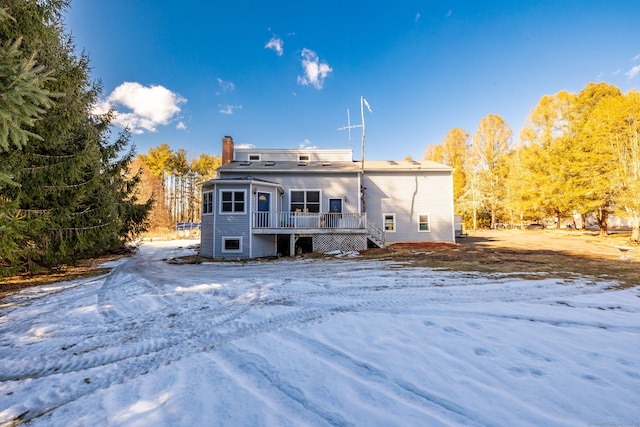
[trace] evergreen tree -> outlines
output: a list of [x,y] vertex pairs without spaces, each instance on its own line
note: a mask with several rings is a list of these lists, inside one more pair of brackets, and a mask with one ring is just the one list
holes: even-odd
[[6,10],[15,20],[3,22],[2,33],[22,38],[21,46],[28,51],[37,52],[36,59],[48,73],[44,89],[57,95],[54,103],[30,128],[28,141],[20,149],[12,150],[2,157],[0,170],[12,169],[12,178],[18,185],[6,189],[5,196],[22,216],[20,220],[25,226],[20,245],[24,249],[19,262],[23,267],[50,266],[117,249],[144,228],[146,214],[151,204],[138,204],[133,196],[137,178],[127,179],[125,172],[134,151],[124,152],[129,137],[126,131],[111,143],[109,129],[111,114],[97,116],[91,115],[91,109],[98,98],[100,87],[89,80],[89,61],[85,55],[76,56],[71,38],[63,31],[61,15],[69,3],[65,0],[10,0]]
[[[9,12],[11,6],[15,7],[19,4],[14,2],[0,9],[0,193],[0,276],[15,273],[20,260],[29,253],[29,247],[24,247],[23,242],[27,228],[17,202],[8,196],[8,191],[19,186],[14,179],[16,172],[13,164],[7,160],[11,151],[22,149],[30,139],[40,139],[31,129],[35,122],[52,104],[52,95],[43,85],[50,80],[50,74],[37,61],[37,53],[33,48],[22,44],[22,31],[17,31],[17,21]],[[30,32],[42,34],[46,34],[50,31],[42,21],[31,22]]]

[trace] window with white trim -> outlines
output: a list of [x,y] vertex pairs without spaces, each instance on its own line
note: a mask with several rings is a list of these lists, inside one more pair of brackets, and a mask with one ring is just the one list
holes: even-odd
[[383,214],[383,226],[385,231],[388,232],[395,232],[396,230],[396,214],[392,213],[386,213],[388,214]]
[[250,161],[261,161],[261,154],[249,154],[248,159]]
[[429,232],[430,230],[430,215],[428,214],[418,214],[418,231],[421,232]]
[[299,212],[320,213],[320,190],[291,190],[290,195],[290,212]]
[[245,213],[246,199],[246,192],[243,190],[239,191],[221,190],[220,193],[220,213]]
[[209,191],[210,192],[204,192],[202,196],[202,214],[212,214],[213,212],[213,192]]
[[222,252],[227,253],[242,253],[242,236],[228,236],[226,237],[222,237]]
[[308,154],[299,154],[298,157],[298,161],[301,162],[309,162],[310,160],[310,155]]

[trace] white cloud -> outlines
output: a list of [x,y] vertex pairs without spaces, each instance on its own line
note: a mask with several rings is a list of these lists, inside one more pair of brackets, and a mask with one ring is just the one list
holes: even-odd
[[449,9],[446,15],[448,17],[452,16],[452,11],[453,10]]
[[415,22],[418,22],[419,21],[421,16],[420,12],[418,12],[415,17]]
[[219,78],[217,78],[218,83],[220,88],[220,90],[216,92],[216,95],[220,95],[227,92],[231,92],[235,90],[235,85],[234,83],[229,81],[225,81]]
[[624,74],[630,79],[632,79],[637,76],[640,72],[640,65],[637,65],[632,68],[627,72]]
[[186,130],[187,128],[187,127],[183,121],[179,121],[177,125],[176,124],[176,129],[181,130]]
[[274,35],[265,46],[265,48],[271,49],[275,51],[276,52],[278,56],[282,56],[284,52],[283,49],[283,41],[278,36]]
[[[115,113],[113,123],[124,127],[128,127],[133,134],[141,134],[146,131],[156,132],[158,126],[168,124],[181,110],[179,105],[186,102],[186,99],[162,86],[158,85],[147,87],[135,82],[125,82],[119,86],[104,100],[99,101],[92,110],[96,114],[104,113],[112,109]],[[121,112],[122,107],[131,111]]]
[[640,53],[636,55],[631,59],[634,61],[634,62],[640,60]]
[[318,90],[322,89],[325,78],[334,70],[325,62],[320,62],[318,56],[315,52],[305,48],[302,51],[302,59],[301,64],[304,70],[305,76],[298,76],[297,82],[302,85],[312,85]]
[[307,139],[304,140],[304,141],[299,144],[299,148],[302,149],[314,149],[318,147],[314,145],[313,145],[311,141]]
[[234,114],[234,111],[242,109],[242,105],[222,105],[221,108],[220,112],[221,114],[230,115]]

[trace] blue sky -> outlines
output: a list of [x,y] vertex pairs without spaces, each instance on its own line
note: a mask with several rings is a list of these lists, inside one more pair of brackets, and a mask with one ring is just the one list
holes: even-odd
[[191,156],[220,153],[222,136],[231,135],[237,144],[266,148],[348,148],[351,142],[355,160],[360,158],[361,130],[341,131],[350,109],[352,124],[360,124],[360,97],[365,96],[373,111],[364,110],[367,130],[365,158],[373,160],[400,159],[410,156],[420,160],[427,145],[440,143],[451,128],[462,127],[473,135],[482,117],[497,113],[511,126],[516,139],[526,118],[542,96],[564,90],[577,92],[593,81],[604,81],[616,85],[624,92],[639,86],[640,78],[640,8],[636,0],[580,1],[364,1],[285,2],[130,0],[73,0],[65,22],[79,50],[89,54],[93,78],[101,80],[104,91],[99,108],[115,108],[119,123],[131,125],[138,153],[167,142],[173,149],[185,148]]

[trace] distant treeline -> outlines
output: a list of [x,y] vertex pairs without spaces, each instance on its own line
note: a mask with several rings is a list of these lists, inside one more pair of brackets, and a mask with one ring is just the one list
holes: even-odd
[[563,221],[570,223],[575,217],[583,217],[591,213],[596,219],[602,234],[607,234],[609,216],[613,213],[628,218],[633,226],[632,240],[638,241],[640,237],[640,128],[640,93],[634,90],[624,94],[616,86],[605,83],[590,83],[577,94],[561,91],[554,95],[543,96],[532,111],[520,133],[519,143],[512,143],[512,130],[499,115],[490,114],[482,119],[474,136],[460,128],[452,129],[440,144],[426,147],[425,157],[454,167],[454,194],[456,210],[470,227],[489,226],[494,228],[501,224],[515,225],[533,221],[551,221],[559,228]]
[[164,143],[157,147],[149,149],[147,153],[137,156],[135,166],[142,168],[142,177],[141,190],[147,197],[152,195],[157,202],[150,216],[150,229],[155,230],[175,227],[177,222],[200,222],[200,184],[216,176],[216,170],[221,164],[220,156],[201,154],[196,158],[188,159],[186,151],[181,148],[174,152],[168,144]]

